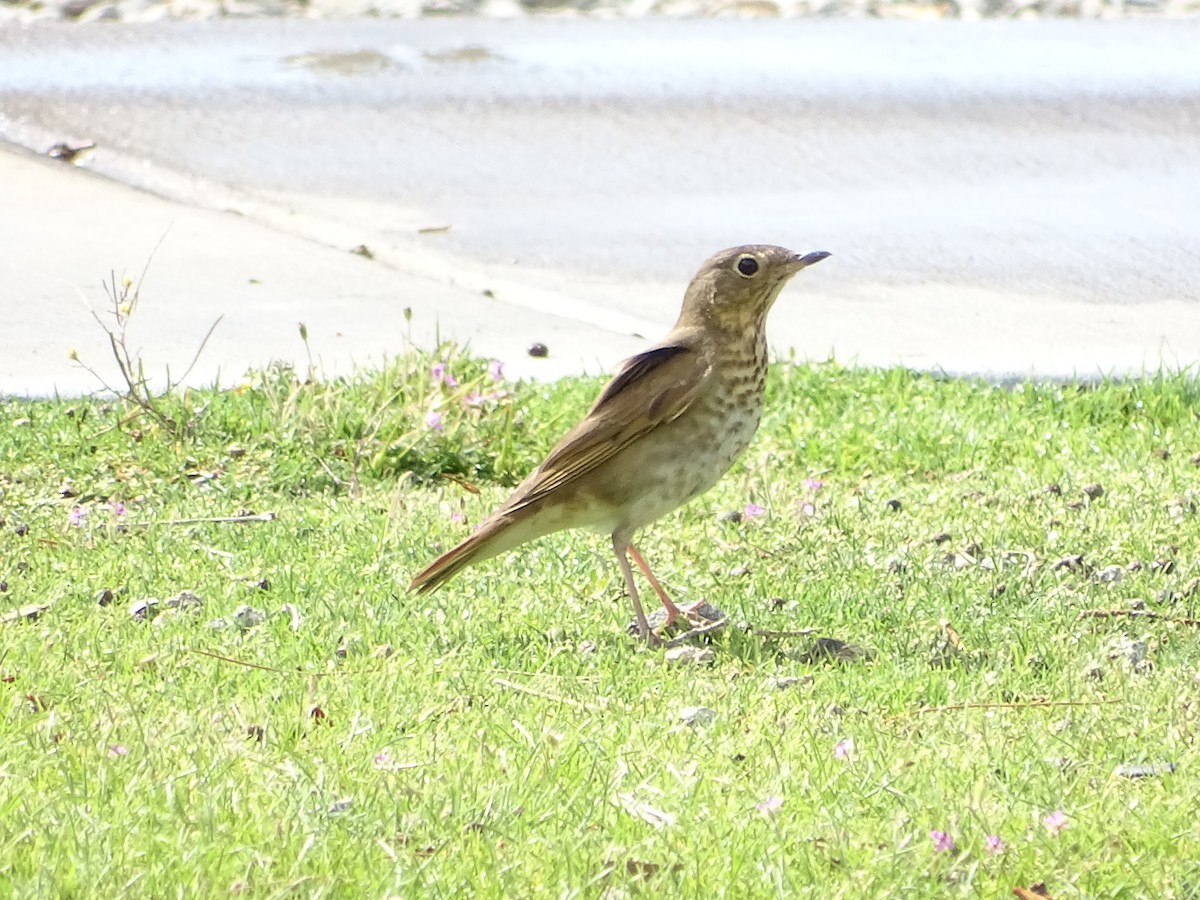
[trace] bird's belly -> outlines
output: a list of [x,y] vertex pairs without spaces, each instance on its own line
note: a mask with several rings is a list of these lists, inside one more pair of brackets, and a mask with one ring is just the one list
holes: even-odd
[[656,429],[623,450],[609,465],[609,477],[602,480],[604,505],[617,513],[611,520],[596,524],[597,530],[613,531],[622,528],[633,531],[667,514],[713,487],[750,443],[759,424],[758,410],[732,408],[723,404],[712,415],[698,416],[688,415]]

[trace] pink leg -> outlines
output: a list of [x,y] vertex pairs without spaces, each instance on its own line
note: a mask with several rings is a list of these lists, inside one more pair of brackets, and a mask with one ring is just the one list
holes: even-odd
[[683,612],[671,599],[651,570],[648,564],[634,545],[630,544],[628,550],[634,561],[645,575],[666,611],[667,617],[665,625],[670,627]]
[[[658,637],[652,631],[641,604],[634,578],[626,553],[632,552],[636,561],[646,571],[645,564],[640,555],[632,545],[623,546],[614,536],[613,547],[625,580],[627,589],[633,602],[640,637],[655,647],[660,643]],[[651,575],[652,582],[660,592],[661,589]]]

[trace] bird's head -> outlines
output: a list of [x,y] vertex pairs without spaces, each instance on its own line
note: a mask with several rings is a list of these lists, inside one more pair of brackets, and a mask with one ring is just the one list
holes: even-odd
[[749,327],[761,327],[767,314],[784,285],[797,272],[829,256],[829,252],[819,251],[801,255],[776,245],[744,245],[717,252],[702,265],[687,289],[678,325],[701,325],[739,331]]

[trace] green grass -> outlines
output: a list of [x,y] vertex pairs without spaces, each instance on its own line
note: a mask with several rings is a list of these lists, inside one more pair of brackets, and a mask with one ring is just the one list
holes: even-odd
[[[639,545],[681,600],[706,599],[760,631],[816,631],[771,637],[734,627],[714,640],[710,665],[671,665],[623,633],[632,612],[604,538],[562,534],[475,568],[429,598],[405,593],[408,576],[469,531],[586,407],[599,383],[493,384],[483,361],[450,356],[457,388],[430,379],[430,358],[414,356],[348,382],[304,384],[285,368],[257,375],[240,389],[173,397],[172,414],[196,419],[194,436],[177,442],[113,401],[0,401],[0,610],[48,606],[0,625],[0,896],[624,897],[631,896],[998,897],[1043,881],[1053,897],[1199,897],[1200,695],[1200,577],[1200,384],[1183,375],[1087,386],[985,383],[825,365],[774,368],[764,426],[751,450],[716,490],[646,531]],[[130,603],[187,590],[203,599],[200,610],[133,617]],[[850,662],[813,658],[814,638],[835,637],[864,651]],[[1138,601],[1162,618],[1080,617],[1086,610],[1133,610]],[[277,514],[273,521],[178,524],[248,511]],[[1114,774],[1119,765],[1176,766],[1136,780]],[[261,625],[238,626],[234,614],[246,604],[267,614]],[[708,725],[680,720],[689,705],[716,711]],[[937,850],[932,830],[950,834],[956,849]],[[766,513],[718,521],[750,503]]]

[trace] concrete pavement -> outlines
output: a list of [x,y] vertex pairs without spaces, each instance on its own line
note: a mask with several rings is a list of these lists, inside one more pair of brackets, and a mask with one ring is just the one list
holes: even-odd
[[[8,251],[0,303],[13,312],[0,365],[0,391],[80,390],[91,383],[64,365],[66,348],[103,350],[77,289],[96,301],[109,268],[137,271],[167,228],[144,293],[142,346],[179,366],[217,313],[227,314],[197,374],[234,373],[277,357],[305,361],[294,323],[306,320],[316,351],[337,370],[402,350],[411,306],[414,338],[427,344],[438,330],[526,375],[601,370],[669,328],[686,281],[705,255],[736,242],[768,241],[835,254],[789,286],[771,320],[772,344],[805,357],[1004,375],[1090,376],[1193,364],[1200,353],[1200,66],[1195,65],[1196,22],[1008,23],[459,21],[410,22],[219,22],[0,29],[0,138],[38,151],[62,139],[98,141],[90,173],[12,152],[0,153],[0,237]],[[523,349],[537,339],[552,348],[549,360],[530,360]],[[360,243],[372,248],[373,262],[347,252]]]

